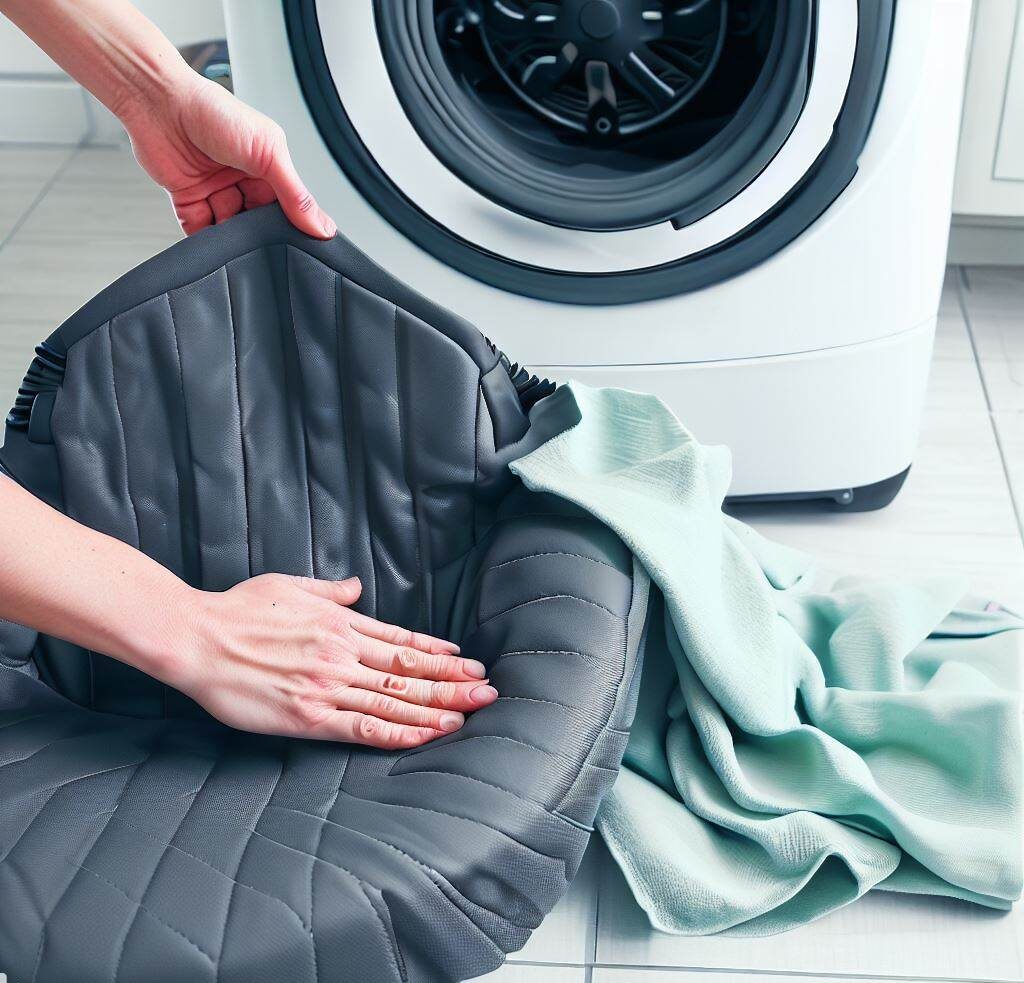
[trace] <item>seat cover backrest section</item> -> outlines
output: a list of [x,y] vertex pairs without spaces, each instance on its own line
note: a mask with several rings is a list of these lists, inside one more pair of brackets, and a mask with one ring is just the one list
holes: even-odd
[[565,425],[571,394],[559,389],[529,419],[523,408],[550,390],[497,353],[472,327],[403,287],[342,240],[315,243],[294,231],[277,209],[267,207],[200,234],[133,271],[83,308],[42,345],[10,418],[0,463],[9,474],[56,507],[147,552],[193,584],[217,590],[270,570],[363,580],[362,611],[457,639],[468,657],[482,659],[501,697],[450,735],[403,752],[251,735],[220,726],[175,692],[114,661],[0,622],[0,966],[15,983],[116,983],[125,981],[443,983],[478,976],[520,947],[565,890],[582,858],[596,811],[621,761],[637,696],[647,608],[647,580],[624,545],[599,521],[518,483],[506,464]]
[[[298,234],[276,206],[248,213],[166,251],[115,283],[68,320],[41,347],[10,419],[1,464],[15,479],[75,519],[141,549],[196,587],[217,590],[273,570],[330,579],[359,575],[364,585],[359,609],[392,622],[443,635],[462,564],[508,482],[503,453],[525,435],[529,422],[505,360],[474,327],[403,286],[340,237],[323,243]],[[44,637],[35,646],[36,663],[45,680],[78,703],[141,716],[192,711],[183,697],[120,663]],[[8,659],[18,647],[26,657],[35,638],[4,633]]]

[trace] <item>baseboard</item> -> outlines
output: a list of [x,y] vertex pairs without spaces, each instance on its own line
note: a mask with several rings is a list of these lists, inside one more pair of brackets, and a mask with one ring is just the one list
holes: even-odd
[[0,141],[11,143],[54,144],[77,145],[85,139],[89,132],[89,118],[81,87],[72,80],[62,77],[0,76]]
[[1010,219],[998,217],[954,216],[950,234],[947,263],[962,265],[1024,265],[1024,215],[1019,219]]

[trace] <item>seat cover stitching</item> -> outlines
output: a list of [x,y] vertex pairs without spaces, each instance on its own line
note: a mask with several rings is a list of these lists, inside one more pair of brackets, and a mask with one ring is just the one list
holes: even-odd
[[396,381],[395,396],[397,406],[398,424],[397,431],[400,455],[403,467],[403,477],[408,490],[412,507],[412,515],[415,528],[414,541],[416,572],[414,583],[417,609],[417,626],[426,630],[430,629],[429,619],[425,617],[425,603],[424,599],[426,566],[423,561],[426,543],[423,534],[423,528],[420,518],[420,503],[412,476],[411,451],[405,438],[406,412],[403,390],[401,367],[399,316],[400,310],[396,304],[394,308],[393,331],[395,376]]
[[[528,742],[498,734],[478,734],[452,739],[439,747],[449,747],[460,744],[467,744],[472,741],[485,740],[495,740],[515,744],[541,753],[552,758],[573,761],[573,757],[557,752],[553,752],[534,744]],[[428,744],[403,756],[405,758],[411,758],[438,749]]]
[[128,764],[114,767],[76,777],[52,786],[36,790],[37,793],[49,791],[51,793],[41,805],[35,816],[30,821],[16,841],[0,859],[0,865],[8,861],[13,852],[38,818],[49,804],[51,799],[61,790],[80,781],[106,774],[111,774],[125,769],[138,767],[142,762],[135,762]]
[[[315,916],[314,879],[316,862],[323,836],[325,826],[321,824],[313,850],[309,855],[311,858],[309,878],[309,894],[310,925],[315,926]],[[315,934],[313,938],[312,953],[313,959],[315,980],[319,983],[320,978],[319,963],[317,958]],[[331,813],[335,807],[341,792],[341,786],[344,776],[343,772],[330,805],[327,810],[327,816]],[[254,829],[255,835],[261,836],[273,842],[279,842],[268,837]]]
[[[394,844],[371,832],[332,819],[310,815],[310,818],[321,822],[321,840],[324,829],[329,825],[375,841],[390,850],[395,852],[413,864],[442,880],[473,905],[493,916],[521,928],[530,930],[532,926],[516,923],[506,915],[491,909],[479,902],[469,898],[465,891],[460,890],[442,873],[435,868],[413,856]],[[381,891],[378,886],[362,880],[359,876],[334,862],[317,856],[314,861],[319,860],[344,871],[363,883],[368,884],[376,890]],[[280,844],[294,850],[286,844]]]
[[[442,895],[449,904],[477,931],[484,937],[491,946],[497,952],[504,958],[505,954],[503,950],[495,943],[493,939],[463,911],[456,905],[452,903],[440,886],[429,876],[427,878]],[[373,888],[379,892],[380,888],[370,882],[362,880],[358,875],[332,860],[327,860],[326,858],[316,857],[314,863],[318,861],[326,866],[334,868],[346,874],[355,880],[359,884],[365,884]],[[310,856],[303,851],[297,849],[288,844],[255,830],[254,835],[262,838],[285,849],[299,854],[303,856]],[[322,823],[334,825],[344,829],[348,829],[352,832],[359,832],[332,821],[323,819],[319,817],[314,818],[320,818]],[[503,916],[497,916],[504,921],[509,921]],[[461,897],[465,897],[459,892],[454,892]],[[449,883],[446,879],[442,878],[447,883]],[[451,890],[455,891],[454,886]],[[371,835],[369,838],[374,839]]]
[[[295,918],[305,931],[311,931],[311,927],[298,911],[281,898],[260,889],[252,885],[233,877],[219,867],[190,852],[172,844],[168,844],[168,849],[192,860],[220,875],[227,880],[231,880],[241,888],[262,896],[286,908]],[[141,827],[120,816],[114,816],[113,821],[132,829],[136,834],[160,846],[160,841]]]
[[381,927],[399,979],[404,981],[406,977],[403,967],[402,961],[397,949],[397,940],[385,922],[383,917],[372,900],[362,880],[358,880],[359,889]]
[[310,551],[310,570],[313,577],[317,576],[316,550],[314,541],[313,524],[313,509],[309,452],[309,440],[305,402],[299,395],[288,393],[288,357],[284,331],[288,330],[295,345],[295,360],[300,392],[303,388],[301,359],[298,353],[299,341],[296,329],[291,284],[292,269],[288,245],[281,248],[283,258],[284,270],[283,286],[286,293],[286,308],[288,316],[288,329],[282,325],[281,332],[282,357],[286,400],[286,406],[294,400],[298,409],[303,450],[304,483],[306,496]]
[[[629,659],[629,653],[630,635],[627,627],[623,634],[621,667],[615,689],[615,694],[619,693]],[[594,755],[598,747],[599,738],[611,720],[611,716],[618,702],[617,698],[602,723],[596,734],[589,753],[583,763],[593,768],[601,768],[592,764],[589,759]],[[570,795],[575,793],[583,778],[582,767],[556,807],[556,811],[560,812],[565,805]],[[630,597],[627,609],[627,619],[622,619],[628,623],[628,616],[632,612],[636,597],[636,577],[632,576],[630,580]],[[616,774],[617,770],[602,768],[603,771],[611,771]]]
[[526,606],[545,601],[564,599],[571,599],[603,610],[620,622],[624,620],[621,615],[602,604],[570,593],[558,593],[554,594],[546,594],[520,602],[490,616],[477,624],[477,629],[481,628],[496,619]]
[[[136,903],[137,907],[121,940],[113,976],[113,983],[117,983],[117,978],[126,947],[137,917],[140,910],[146,910],[144,903],[151,887],[162,865],[167,853],[167,849],[173,841],[185,820],[191,813],[210,777],[216,770],[216,761],[206,773],[193,796],[192,801],[179,820],[174,831],[162,848],[156,864],[150,873],[140,897]],[[113,816],[112,814],[104,828],[108,825]]]
[[[41,963],[47,934],[47,929],[51,919],[67,893],[76,881],[79,871],[84,869],[69,858],[61,858],[76,870],[59,894],[46,919],[40,926],[40,936],[30,983],[35,983]],[[107,828],[126,790],[129,786],[135,773],[143,762],[139,762],[135,765],[132,773],[118,792],[110,814],[106,819],[86,852],[85,859],[87,859]],[[40,809],[30,826],[38,819],[42,812]],[[52,801],[52,796],[47,801],[46,806]]]
[[[463,815],[427,807],[398,802],[386,801],[365,798],[343,789],[343,794],[356,801],[393,808],[406,809],[438,815],[470,822],[481,827],[489,829],[510,840],[532,853],[549,860],[565,863],[563,858],[545,853],[525,843],[506,831],[470,816]],[[280,807],[268,806],[272,810],[290,812],[316,819],[322,818],[310,813],[289,807]]]
[[250,511],[249,469],[244,432],[244,424],[242,419],[240,369],[238,356],[237,331],[235,316],[235,306],[232,294],[231,264],[226,264],[224,270],[227,292],[228,311],[230,326],[231,352],[234,371],[235,392],[238,417],[242,470],[242,489],[243,495],[248,576],[253,576],[252,547],[250,531],[251,524]]
[[624,576],[629,576],[609,562],[578,553],[566,551],[540,551],[508,559],[485,569],[484,574],[535,557],[552,556],[560,556],[580,558],[616,571]]
[[[363,492],[363,516],[369,548],[369,558],[373,587],[372,616],[377,617],[379,608],[379,590],[375,544],[375,537],[371,521],[372,504],[366,466],[365,429],[362,425],[362,406],[359,394],[360,385],[351,387],[343,386],[342,393],[351,388],[355,393],[350,406],[346,405],[346,417],[353,417],[348,433],[358,436],[358,469]],[[341,325],[339,344],[339,352],[344,351],[346,364],[350,364],[351,333]],[[340,282],[340,288],[343,300],[342,307],[343,312],[345,290],[348,279],[342,275]]]
[[[187,395],[185,391],[183,363],[178,338],[178,331],[171,294],[171,292],[164,293],[167,303],[172,329],[172,337],[177,363],[179,390],[181,394],[183,418],[185,426],[185,444],[188,455],[187,461],[189,480],[194,481],[193,475],[195,466],[192,442],[192,432]],[[201,586],[203,582],[201,550],[195,549],[183,549],[183,560],[186,565],[195,567],[186,571],[194,586]],[[191,522],[197,537],[200,532],[197,499],[194,490],[189,499],[192,513]],[[183,535],[183,545],[189,537]]]
[[[417,768],[402,772],[398,772],[397,775],[412,774],[424,775],[433,774],[441,774],[456,777],[466,781],[474,782],[497,790],[512,796],[522,802],[530,802],[550,814],[551,810],[546,804],[539,800],[531,798],[506,787],[459,772],[436,768]],[[392,771],[388,774],[397,774]]]
[[[245,841],[233,874],[230,878],[232,886],[229,896],[227,908],[224,915],[220,940],[217,950],[218,955],[217,960],[216,978],[219,980],[228,925],[230,921],[238,884],[238,877],[253,838],[253,831],[249,830],[246,835]],[[284,764],[283,759],[279,764],[279,769],[273,781],[268,799],[261,809],[253,825],[253,829],[258,827],[267,806],[273,797],[284,773]]]
[[508,701],[526,702],[560,707],[571,711],[580,712],[583,708],[574,705],[548,699],[544,698],[517,696],[509,696],[499,696],[495,702]]
[[118,422],[120,444],[125,465],[124,470],[124,489],[131,511],[136,537],[135,545],[138,549],[142,548],[140,526],[136,504],[132,495],[129,478],[127,443],[126,438],[123,418],[117,386],[115,364],[113,350],[112,321],[106,324],[106,336],[111,376],[111,384],[115,414]]
[[[213,966],[217,965],[214,957],[183,932],[168,923],[161,918],[151,909],[141,901],[133,898],[118,885],[91,868],[83,865],[72,865],[79,871],[89,874],[112,888],[135,905],[135,911],[132,917],[132,925],[140,912],[147,915],[165,928],[181,938],[208,960]],[[123,951],[124,942],[122,942],[122,948],[112,980],[116,983]]]

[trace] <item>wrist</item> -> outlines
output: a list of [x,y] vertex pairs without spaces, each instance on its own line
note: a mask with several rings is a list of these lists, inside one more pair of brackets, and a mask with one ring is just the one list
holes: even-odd
[[139,600],[144,612],[137,616],[130,611],[124,611],[118,632],[118,647],[124,660],[147,674],[179,690],[185,690],[198,662],[200,627],[205,617],[207,592],[193,588],[168,572],[167,582],[152,586]]
[[130,133],[135,126],[149,124],[155,119],[164,120],[174,114],[176,106],[186,99],[201,79],[188,65],[174,47],[165,42],[156,46],[154,50],[134,51],[125,54],[121,65],[111,80],[109,92],[99,96]]

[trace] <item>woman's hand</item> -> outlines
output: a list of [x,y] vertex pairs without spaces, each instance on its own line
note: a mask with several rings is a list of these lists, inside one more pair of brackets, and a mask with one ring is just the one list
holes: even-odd
[[254,732],[360,743],[382,748],[410,748],[460,728],[466,713],[493,702],[498,694],[487,682],[483,664],[460,658],[455,644],[380,622],[349,609],[362,592],[359,580],[325,581],[269,573],[244,582],[223,593],[196,592],[197,602],[190,616],[192,645],[169,661],[165,680],[190,696],[214,716],[233,727]]
[[194,73],[163,34],[127,0],[0,0],[0,9],[73,77],[105,104],[124,124],[140,164],[169,194],[181,226],[188,235],[242,211],[278,200],[293,225],[312,236],[332,238],[337,228],[316,203],[294,170],[281,127],[216,84]]
[[139,164],[167,191],[182,229],[187,235],[248,209],[277,201],[295,226],[313,237],[330,238],[336,233],[335,223],[321,210],[301,180],[291,160],[283,130],[278,124],[232,95],[219,85],[188,70],[179,82],[152,104],[127,105],[121,114]]

